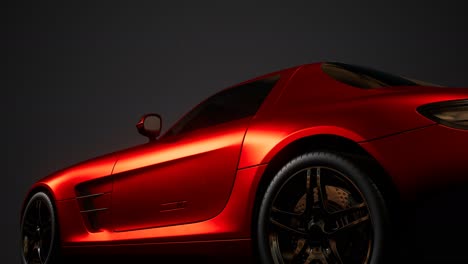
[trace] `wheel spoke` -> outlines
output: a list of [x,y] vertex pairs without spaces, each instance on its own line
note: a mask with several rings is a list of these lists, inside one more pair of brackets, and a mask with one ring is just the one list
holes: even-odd
[[307,218],[310,218],[311,215],[313,210],[314,204],[314,195],[312,183],[311,174],[311,168],[307,169],[306,182],[306,193],[305,202],[306,204],[305,209],[305,213]]
[[348,221],[343,219],[345,218],[341,218],[339,219],[343,220],[338,222],[336,227],[331,231],[327,232],[326,233],[330,235],[334,235],[341,232],[350,230],[359,226],[362,224],[366,223],[370,219],[368,214],[364,216],[362,216],[352,221]]
[[343,262],[337,248],[335,240],[330,239],[329,242],[330,249],[329,247],[330,252],[326,252],[329,254],[326,254],[326,259],[331,263],[335,263],[342,264]]
[[302,237],[307,235],[307,234],[304,229],[304,231],[299,229],[299,228],[291,226],[290,224],[285,224],[278,221],[272,218],[270,218],[270,220],[271,224],[272,224],[281,230],[296,235],[302,236]]
[[327,206],[327,199],[328,199],[325,186],[323,183],[321,176],[321,171],[320,167],[318,167],[316,172],[316,176],[317,196],[317,203],[318,203],[320,208],[326,210]]
[[288,217],[298,217],[302,215],[301,213],[298,213],[282,210],[275,207],[272,207],[272,214],[273,214],[279,217],[281,216]]
[[39,261],[40,259],[41,264],[43,264],[41,253],[41,249],[39,246],[37,249],[38,257]]
[[272,224],[278,227],[284,231],[286,231],[298,234],[302,236],[306,234],[305,231],[303,231],[296,226],[302,222],[300,218],[302,217],[302,213],[297,213],[280,209],[274,206],[273,206],[271,210],[271,212],[270,219]]
[[329,212],[329,217],[333,218],[330,220],[338,220],[341,218],[348,218],[348,219],[353,217],[367,215],[367,206],[364,202],[357,205],[341,210],[330,213]]
[[308,248],[307,241],[308,240],[302,239],[298,241],[298,244],[295,250],[294,249],[294,254],[291,263],[297,263],[297,261],[301,259],[306,252],[307,248]]

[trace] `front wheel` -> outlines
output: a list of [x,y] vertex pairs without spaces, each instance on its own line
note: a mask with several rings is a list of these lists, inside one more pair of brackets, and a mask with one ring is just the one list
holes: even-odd
[[58,238],[54,207],[51,200],[48,195],[43,192],[36,192],[29,200],[24,210],[21,222],[21,241],[22,263],[25,264],[50,264],[57,263],[58,255]]
[[297,157],[284,166],[274,177],[267,189],[262,200],[258,216],[257,239],[260,260],[264,263],[284,264],[289,263],[381,263],[383,259],[384,244],[386,240],[389,224],[388,211],[381,193],[370,177],[356,166],[352,161],[335,153],[323,152],[313,152]]

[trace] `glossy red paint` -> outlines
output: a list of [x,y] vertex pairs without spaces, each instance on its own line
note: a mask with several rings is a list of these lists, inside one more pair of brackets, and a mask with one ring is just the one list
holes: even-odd
[[[32,187],[31,194],[38,188],[47,188],[53,197],[57,209],[62,245],[65,252],[89,252],[113,249],[125,250],[138,248],[154,252],[167,252],[171,250],[206,249],[231,243],[232,249],[243,251],[250,246],[254,208],[260,182],[271,162],[283,149],[299,140],[324,135],[332,135],[352,142],[373,157],[388,174],[403,197],[414,195],[420,190],[444,183],[466,181],[466,158],[468,154],[468,131],[438,125],[415,111],[419,106],[435,102],[468,98],[468,88],[390,87],[380,89],[359,89],[336,81],[324,73],[319,63],[291,68],[254,79],[261,79],[279,74],[282,76],[254,116],[196,130],[180,135],[165,135],[159,140],[91,160],[56,173],[41,180]],[[92,214],[85,211],[99,208],[106,209]]]
[[419,193],[435,189],[443,189],[449,185],[460,185],[468,183],[467,173],[468,149],[468,131],[449,128],[439,125],[432,125],[430,126],[379,139],[361,143],[361,146],[377,159],[389,174],[392,175],[392,179],[402,196],[407,199],[415,199]]
[[[114,170],[114,185],[112,209],[114,230],[118,232],[132,230],[203,221],[211,218],[219,214],[226,204],[234,182],[241,147],[245,132],[249,123],[249,119],[242,119],[226,124],[222,124],[215,127],[200,129],[184,135],[183,138],[165,138],[154,144],[150,144],[122,154],[116,164]],[[170,204],[179,203],[179,207]]]

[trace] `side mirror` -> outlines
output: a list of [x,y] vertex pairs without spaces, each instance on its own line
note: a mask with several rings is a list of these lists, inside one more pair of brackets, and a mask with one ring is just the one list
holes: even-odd
[[148,114],[145,114],[136,125],[138,132],[142,135],[148,137],[150,141],[155,141],[155,140],[159,135],[161,131],[162,125],[162,119],[160,115],[152,113]]

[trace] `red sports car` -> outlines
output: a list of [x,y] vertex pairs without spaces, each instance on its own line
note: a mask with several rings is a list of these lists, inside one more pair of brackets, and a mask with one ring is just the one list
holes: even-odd
[[379,263],[387,254],[393,216],[397,201],[404,200],[437,186],[466,183],[468,163],[468,89],[441,87],[359,66],[337,63],[317,63],[290,68],[250,80],[217,93],[197,106],[160,137],[161,119],[157,114],[145,114],[137,125],[138,131],[149,139],[148,143],[87,161],[45,177],[32,186],[24,203],[21,220],[22,263],[57,264],[59,256],[68,254],[126,252],[225,254],[255,252],[262,263]]

